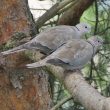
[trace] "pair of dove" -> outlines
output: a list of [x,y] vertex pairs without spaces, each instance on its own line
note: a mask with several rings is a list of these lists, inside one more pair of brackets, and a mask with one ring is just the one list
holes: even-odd
[[[20,46],[10,50],[3,52],[2,51],[2,55],[4,55],[21,51],[29,49],[35,49],[39,50],[44,53],[48,55],[50,55],[44,59],[36,63],[25,65],[29,68],[32,68],[37,67],[44,66],[47,64],[45,63],[50,63],[54,65],[57,65],[63,67],[68,70],[74,70],[72,69],[82,68],[82,66],[88,62],[92,57],[96,51],[100,46],[102,43],[103,42],[101,38],[97,37],[93,37],[87,40],[88,41],[82,40],[80,40],[81,37],[85,34],[89,32],[90,32],[91,28],[87,23],[80,23],[75,26],[57,26],[49,29],[41,33],[36,37],[30,41]],[[75,40],[75,39],[79,39],[79,40]],[[62,46],[60,45],[65,44]],[[66,42],[67,41],[69,42]]]

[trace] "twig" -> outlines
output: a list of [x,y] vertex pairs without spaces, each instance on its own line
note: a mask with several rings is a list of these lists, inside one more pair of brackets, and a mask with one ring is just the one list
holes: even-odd
[[103,34],[110,29],[110,27],[108,27],[102,31],[97,33],[98,34],[102,35]]
[[47,9],[43,9],[33,8],[29,8],[32,10],[36,10],[47,11]]
[[[98,26],[98,20],[99,22],[98,15],[98,11],[97,0],[95,0],[95,8],[96,20],[94,32],[94,36],[96,34]],[[92,74],[94,73],[92,73],[94,61],[93,62],[93,58],[92,57],[91,62],[90,72],[90,76],[89,76],[91,80],[92,78]],[[93,51],[94,51],[94,50],[93,49]]]
[[52,108],[49,110],[55,110],[59,108],[59,107],[63,105],[63,104],[73,98],[72,97],[71,95],[66,97],[60,101]]
[[58,14],[60,14],[72,7],[72,6],[76,4],[74,3],[77,3],[77,0],[73,2],[68,5],[62,9],[58,11]]
[[96,20],[94,32],[94,36],[96,34],[98,27],[97,29],[98,25],[98,20],[99,22],[98,13],[98,9],[97,0],[95,0],[95,8]]

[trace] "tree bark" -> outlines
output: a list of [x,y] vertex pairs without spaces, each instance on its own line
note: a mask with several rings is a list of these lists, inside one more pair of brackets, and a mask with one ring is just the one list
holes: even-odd
[[[43,72],[40,70],[29,70],[22,66],[30,62],[29,58],[23,53],[16,53],[18,54],[9,55],[4,57],[0,56],[0,61],[1,65],[0,72],[0,109],[3,110],[48,110],[50,107],[51,103],[51,99],[50,94],[48,90],[49,89],[48,82],[48,75]],[[29,10],[27,0],[0,0],[0,44],[6,43],[9,39],[18,38],[16,39],[18,40],[13,39],[18,42],[19,41],[18,39],[23,39],[19,37],[22,37],[29,38],[37,33],[36,31],[36,27]]]
[[79,23],[80,18],[85,10],[92,5],[92,3],[96,0],[78,0],[76,4],[75,2],[75,6],[74,4],[69,10],[65,11],[63,15],[61,17],[58,22],[59,25],[77,25],[75,24]]
[[70,5],[70,3],[74,5],[68,9],[67,7],[67,9],[61,17],[59,18],[58,25],[77,25],[75,24],[79,23],[80,18],[84,11],[89,7],[90,7],[95,0],[75,0],[73,1],[69,0],[65,0],[59,3],[57,3],[51,7],[48,11],[41,16],[39,18],[36,22],[37,27],[39,28],[46,22],[50,19],[56,15],[60,13],[61,14],[60,12],[62,12],[61,9],[62,11],[64,7],[65,8],[69,3]]
[[10,1],[12,0],[0,0],[0,44],[2,44],[6,42],[13,36],[17,34],[18,32],[20,33],[24,33],[26,36],[35,35],[36,31],[35,30],[35,25],[30,12],[29,13],[29,9],[27,5],[27,0],[23,0],[22,2],[19,0],[15,1],[17,0]]
[[96,90],[90,85],[87,83],[81,74],[82,73],[76,72],[65,72],[61,70],[59,70],[59,69],[52,66],[51,68],[51,66],[46,68],[48,71],[52,71],[49,73],[53,73],[53,75],[57,77],[65,86],[66,88],[73,97],[74,100],[79,102],[80,103],[88,110],[110,110],[110,98],[107,98],[103,96]]

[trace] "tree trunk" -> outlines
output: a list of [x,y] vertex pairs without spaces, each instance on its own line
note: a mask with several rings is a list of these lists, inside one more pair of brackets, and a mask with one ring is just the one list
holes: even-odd
[[[20,53],[18,54],[9,55],[3,58],[0,58],[0,62],[2,65],[0,69],[0,109],[3,110],[48,110],[50,106],[51,102],[50,94],[48,91],[48,75],[44,73],[40,70],[29,70],[22,66],[30,62],[29,57],[28,59],[24,53]],[[28,5],[27,0],[0,0],[0,44],[6,43],[9,39],[13,39],[18,42],[21,39],[25,37],[26,39],[31,37],[31,36],[36,34],[36,27],[32,18]],[[17,40],[14,39],[18,38],[17,39]]]

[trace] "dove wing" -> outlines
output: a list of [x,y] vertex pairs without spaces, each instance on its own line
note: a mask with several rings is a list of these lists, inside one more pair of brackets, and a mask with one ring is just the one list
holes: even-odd
[[64,42],[73,38],[77,37],[76,33],[77,33],[75,29],[73,27],[69,26],[61,25],[63,26],[57,26],[49,29],[45,31],[44,31],[37,36],[33,39],[32,40],[30,43],[30,47],[38,47],[38,45],[40,49],[40,47],[44,48],[47,48],[51,50],[52,51],[56,50],[59,46],[61,46]]
[[84,40],[74,40],[76,39],[69,41],[68,43],[60,47],[57,51],[53,53],[51,57],[47,62],[48,63],[54,64],[55,65],[64,66],[68,65],[66,66],[73,66],[74,68],[77,67],[84,65],[88,60],[90,60],[93,54],[93,47],[90,45],[92,44],[90,44]]

